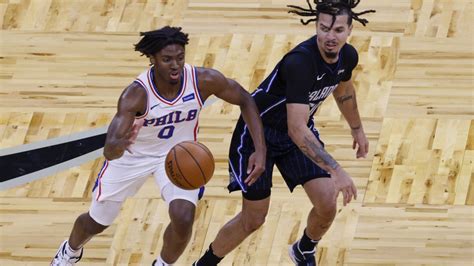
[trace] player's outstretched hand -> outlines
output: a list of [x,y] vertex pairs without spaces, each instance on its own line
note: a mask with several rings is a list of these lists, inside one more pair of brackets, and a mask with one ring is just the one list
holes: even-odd
[[352,179],[348,174],[342,167],[338,167],[335,173],[331,175],[335,183],[336,193],[335,195],[336,199],[339,194],[339,192],[342,192],[343,196],[343,205],[345,206],[349,203],[351,202],[352,198],[357,199],[357,190],[354,183]]
[[255,183],[262,174],[264,172],[265,168],[266,152],[262,152],[255,151],[249,158],[248,167],[247,172],[248,176],[245,180],[245,183],[249,186],[250,186]]
[[357,146],[356,158],[366,158],[368,151],[369,147],[369,143],[364,131],[361,126],[360,128],[351,130],[351,133],[353,137],[353,147],[351,148],[356,149]]

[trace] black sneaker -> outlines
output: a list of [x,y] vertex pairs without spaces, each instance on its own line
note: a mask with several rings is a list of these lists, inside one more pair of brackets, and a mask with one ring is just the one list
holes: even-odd
[[293,244],[289,246],[288,250],[290,258],[294,262],[296,266],[316,266],[315,254],[315,250],[309,251],[302,251],[300,250],[298,245],[298,241]]

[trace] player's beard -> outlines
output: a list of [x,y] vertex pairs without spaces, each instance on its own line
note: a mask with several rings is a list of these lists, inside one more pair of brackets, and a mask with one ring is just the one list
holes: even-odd
[[324,51],[325,56],[330,59],[335,59],[338,55],[338,53],[334,52],[330,52]]
[[323,42],[323,41],[318,39],[318,45],[321,52],[324,53],[324,56],[329,59],[336,59],[338,56],[340,48],[338,50],[337,42],[333,41],[331,41]]

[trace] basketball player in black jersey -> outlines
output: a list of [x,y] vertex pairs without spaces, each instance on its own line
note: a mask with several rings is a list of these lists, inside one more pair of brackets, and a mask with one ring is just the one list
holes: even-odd
[[273,165],[277,166],[291,192],[297,185],[302,185],[313,206],[309,214],[303,237],[288,248],[290,256],[295,265],[316,265],[315,256],[315,247],[332,223],[337,211],[336,197],[342,192],[344,206],[357,196],[356,188],[351,177],[325,149],[313,121],[313,115],[324,100],[332,93],[337,102],[339,108],[350,126],[357,158],[366,157],[369,145],[359,116],[354,86],[351,80],[352,73],[358,62],[358,55],[356,49],[346,42],[351,32],[353,18],[364,25],[369,21],[359,18],[359,15],[375,11],[371,10],[355,14],[352,10],[360,1],[315,0],[315,10],[308,1],[309,9],[293,6],[291,12],[305,17],[314,16],[309,21],[302,21],[304,25],[316,20],[316,35],[301,43],[283,57],[271,73],[252,95],[256,102],[263,122],[267,148],[266,170],[251,187],[245,184],[248,157],[254,149],[248,130],[242,118],[238,121],[231,143],[229,169],[231,181],[228,187],[230,191],[242,190],[243,200],[242,211],[221,229],[207,251],[194,265],[201,266],[217,265],[221,259],[264,223],[269,207],[272,182]]

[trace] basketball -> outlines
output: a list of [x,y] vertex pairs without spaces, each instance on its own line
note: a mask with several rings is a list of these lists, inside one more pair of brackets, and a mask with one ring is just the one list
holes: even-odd
[[199,188],[207,183],[212,176],[214,172],[215,167],[213,155],[207,147],[199,142],[189,141],[184,141],[174,146],[167,154],[165,165],[166,173],[171,182],[182,189],[191,190]]

